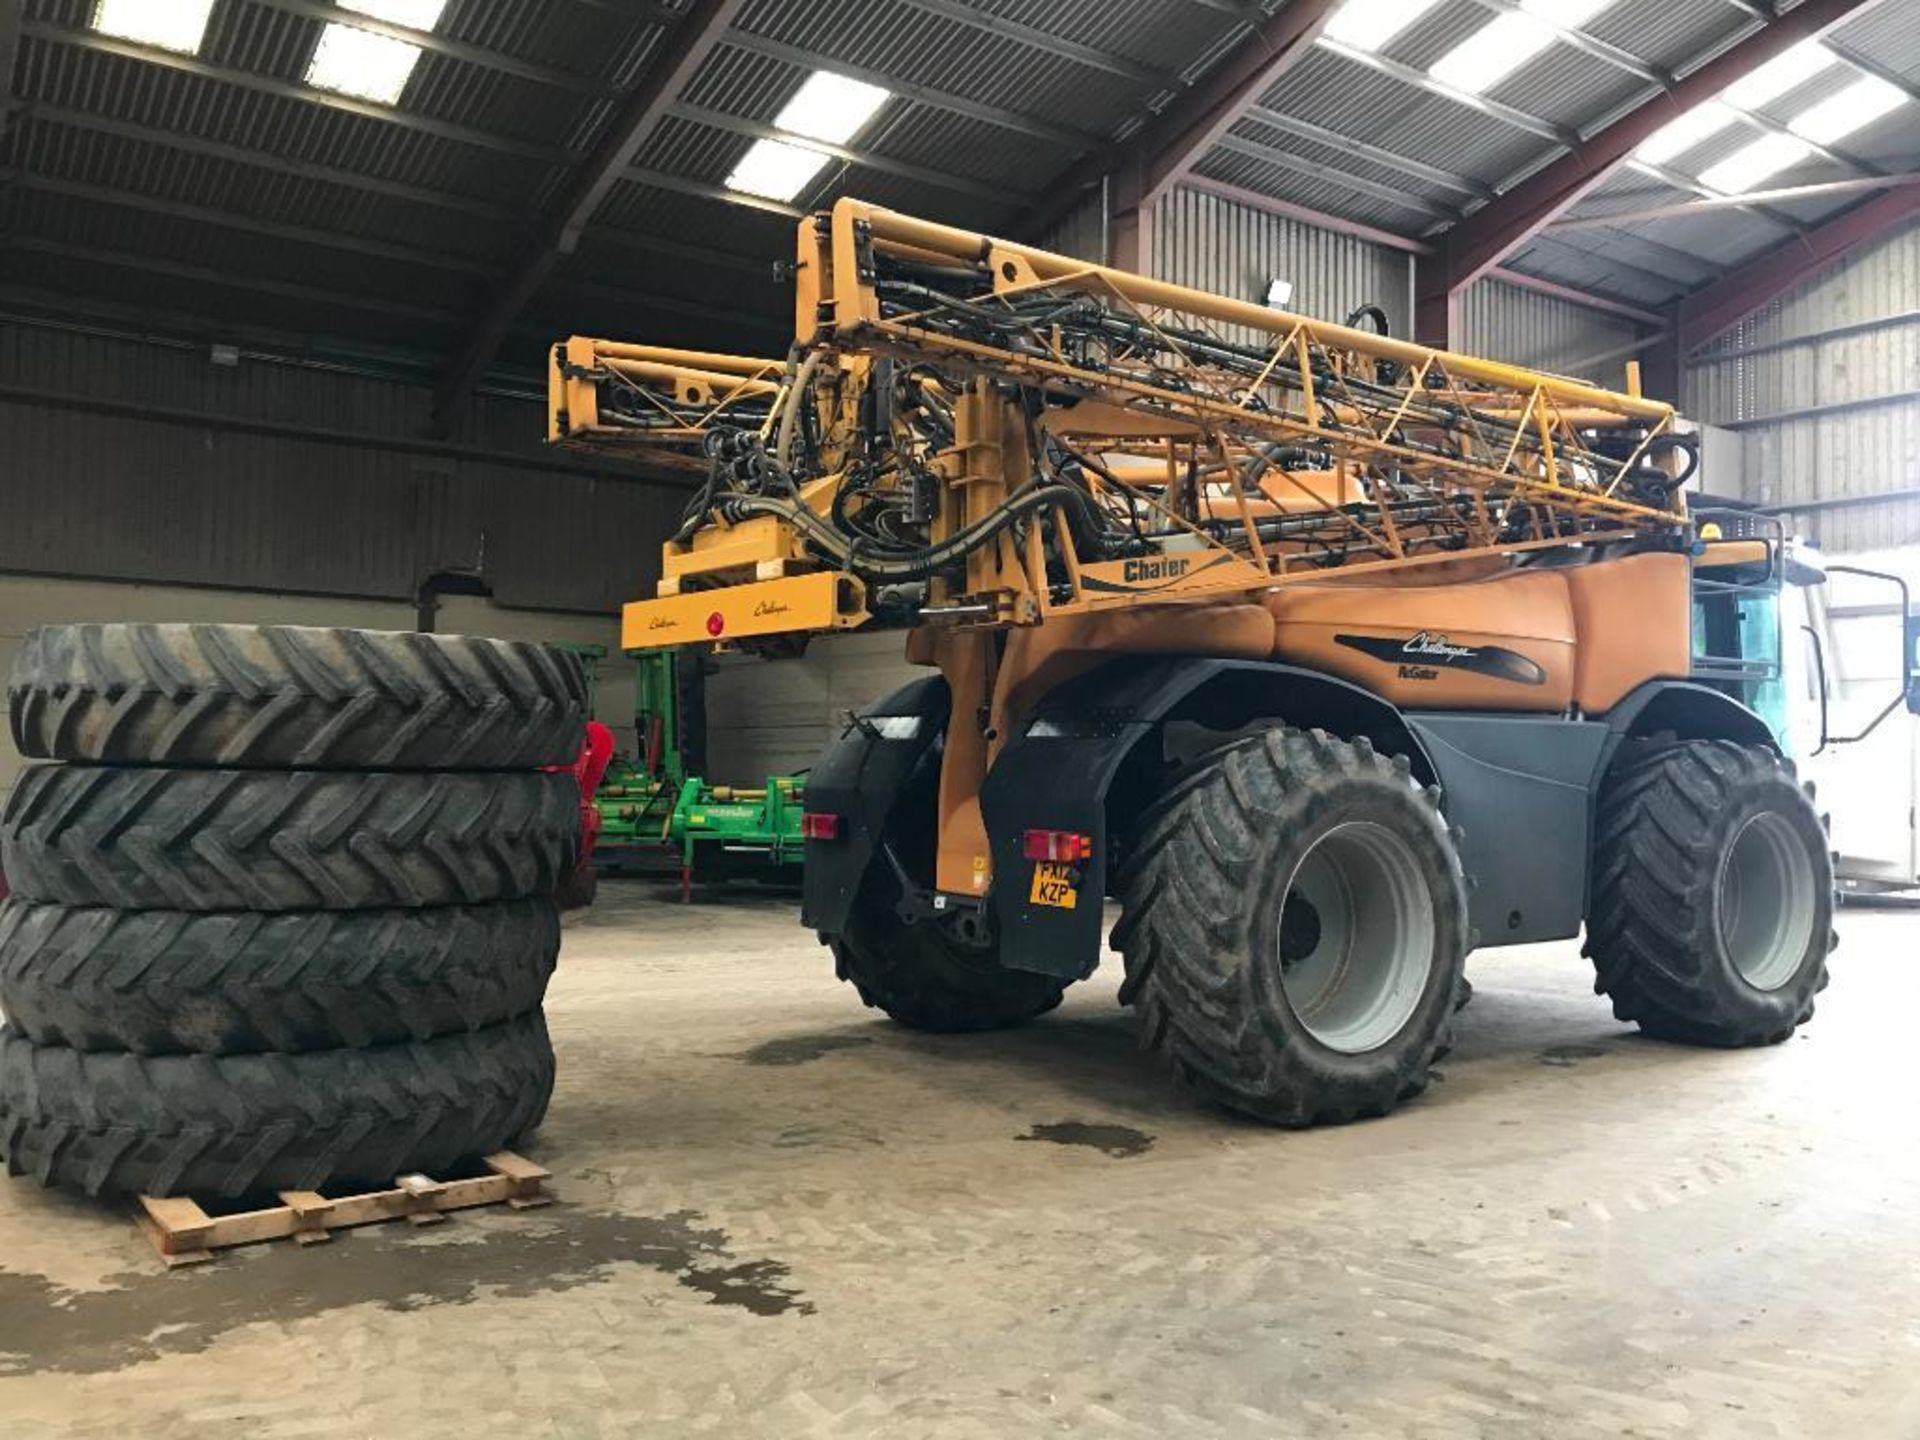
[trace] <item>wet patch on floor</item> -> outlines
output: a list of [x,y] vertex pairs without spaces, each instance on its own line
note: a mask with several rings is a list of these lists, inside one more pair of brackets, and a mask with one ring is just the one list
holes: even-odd
[[461,1227],[456,1254],[445,1229],[414,1240],[408,1227],[380,1226],[338,1237],[317,1253],[279,1245],[232,1253],[191,1271],[128,1273],[116,1289],[74,1292],[37,1275],[0,1272],[0,1312],[19,1321],[0,1329],[0,1376],[50,1372],[95,1373],[118,1370],[166,1355],[200,1353],[229,1332],[257,1323],[283,1324],[364,1303],[406,1313],[491,1296],[521,1297],[571,1289],[608,1278],[620,1265],[646,1266],[669,1275],[713,1304],[741,1307],[756,1315],[814,1314],[814,1306],[788,1284],[789,1267],[770,1259],[741,1260],[731,1253],[726,1232],[701,1225],[697,1212],[636,1216],[569,1210],[552,1219]]
[[811,1062],[837,1051],[866,1046],[873,1043],[871,1037],[853,1034],[824,1033],[815,1035],[787,1037],[764,1042],[732,1057],[750,1065],[769,1067],[789,1067]]
[[1611,1052],[1607,1048],[1588,1044],[1566,1044],[1545,1048],[1538,1055],[1540,1063],[1550,1066],[1569,1068],[1584,1060],[1603,1057]]
[[1155,1137],[1132,1127],[1114,1124],[1097,1124],[1073,1121],[1035,1124],[1028,1133],[1014,1138],[1021,1141],[1042,1141],[1062,1145],[1095,1148],[1114,1158],[1128,1158],[1142,1154],[1154,1144]]
[[740,1306],[757,1315],[772,1316],[791,1311],[804,1315],[814,1315],[815,1307],[784,1283],[790,1272],[785,1264],[769,1260],[755,1260],[731,1266],[690,1269],[679,1277],[681,1284],[707,1295],[713,1303]]

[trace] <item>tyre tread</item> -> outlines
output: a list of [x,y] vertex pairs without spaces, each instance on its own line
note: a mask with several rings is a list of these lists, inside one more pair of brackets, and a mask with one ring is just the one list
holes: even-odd
[[[1299,1127],[1380,1115],[1426,1088],[1431,1061],[1451,1044],[1451,1004],[1429,1042],[1408,1049],[1391,1071],[1363,1084],[1323,1084],[1274,1030],[1270,1012],[1279,1001],[1261,967],[1245,963],[1245,899],[1272,815],[1287,795],[1311,795],[1350,778],[1410,785],[1406,761],[1319,731],[1278,728],[1231,743],[1199,762],[1145,813],[1117,885],[1124,911],[1111,939],[1127,965],[1121,1000],[1136,1007],[1142,1045],[1163,1055],[1179,1079],[1213,1102],[1280,1126]],[[1465,882],[1438,813],[1432,818],[1456,879],[1459,932],[1465,937]],[[1438,791],[1428,790],[1424,801],[1438,811]]]
[[46,902],[127,909],[236,910],[358,909],[466,904],[547,894],[574,863],[579,843],[578,789],[571,773],[264,771],[37,765],[20,774],[0,823],[6,870],[16,895]]
[[1715,877],[1703,869],[1716,816],[1754,787],[1793,781],[1789,767],[1770,751],[1714,740],[1643,742],[1623,757],[1601,791],[1595,825],[1593,884],[1585,950],[1595,966],[1595,991],[1609,996],[1616,1017],[1660,1038],[1724,1048],[1778,1043],[1811,1018],[1826,977],[1825,961],[1797,979],[1779,1004],[1753,1004],[1750,996],[1712,984],[1707,968],[1719,945],[1711,907]]
[[121,623],[41,627],[27,635],[8,683],[10,722],[16,748],[27,758],[110,763],[342,769],[521,769],[573,763],[582,743],[587,698],[584,674],[576,658],[535,643],[402,632],[250,625]]
[[550,900],[532,899],[430,910],[318,911],[266,914],[75,908],[13,899],[0,904],[0,1006],[11,1025],[33,1043],[90,1051],[123,1050],[141,1054],[298,1052],[379,1045],[476,1031],[532,1012],[540,1003],[559,948],[558,919]]
[[475,1033],[370,1049],[283,1055],[149,1057],[34,1044],[10,1028],[0,1029],[0,1137],[9,1174],[98,1193],[187,1194],[228,1197],[349,1182],[384,1184],[411,1170],[433,1171],[506,1147],[537,1125],[545,1114],[555,1066],[543,1020],[537,1013]]

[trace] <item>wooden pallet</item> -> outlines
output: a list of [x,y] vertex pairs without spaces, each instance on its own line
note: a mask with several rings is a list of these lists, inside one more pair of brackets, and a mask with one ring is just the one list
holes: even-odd
[[210,1215],[193,1199],[139,1196],[139,1224],[168,1268],[210,1261],[218,1250],[290,1237],[303,1246],[328,1242],[333,1230],[402,1218],[417,1226],[441,1223],[448,1211],[504,1203],[515,1209],[535,1208],[552,1203],[543,1186],[551,1173],[512,1152],[498,1152],[482,1159],[491,1174],[472,1178],[441,1181],[419,1174],[399,1176],[393,1189],[329,1198],[313,1191],[279,1191],[280,1206],[225,1215]]

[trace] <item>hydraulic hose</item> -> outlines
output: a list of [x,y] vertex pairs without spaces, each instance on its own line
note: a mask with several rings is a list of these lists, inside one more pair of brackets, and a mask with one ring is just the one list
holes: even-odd
[[815,347],[807,352],[785,396],[778,423],[775,457],[782,466],[790,466],[793,441],[800,413],[811,388],[811,383],[824,351]]
[[866,581],[897,583],[929,578],[987,544],[1023,516],[1056,505],[1085,506],[1085,496],[1070,486],[1033,483],[1015,494],[993,512],[935,546],[901,555],[873,554],[873,542],[847,538],[801,502],[784,497],[740,494],[723,497],[715,509],[730,522],[758,515],[773,515],[799,530],[822,556]]

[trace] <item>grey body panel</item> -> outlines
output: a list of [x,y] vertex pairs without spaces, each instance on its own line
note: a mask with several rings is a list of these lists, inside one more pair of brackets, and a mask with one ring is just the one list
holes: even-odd
[[[1416,781],[1441,784],[1448,821],[1460,828],[1463,866],[1471,880],[1470,919],[1482,947],[1573,937],[1585,918],[1594,798],[1619,746],[1630,737],[1666,734],[1772,745],[1764,720],[1724,694],[1687,681],[1653,681],[1635,690],[1603,718],[1397,710],[1382,698],[1339,679],[1279,663],[1186,657],[1120,657],[1050,692],[1000,753],[981,791],[996,879],[986,899],[998,931],[1000,964],[1072,979],[1090,974],[1101,956],[1102,898],[1109,892],[1114,846],[1157,787],[1161,726],[1189,720],[1226,732],[1265,721],[1366,737],[1384,752],[1407,755]],[[923,763],[938,763],[937,745],[949,711],[945,683],[936,675],[874,703],[817,764],[809,781],[808,807],[842,815],[846,832],[835,842],[808,842],[803,917],[826,937],[839,933],[866,867],[883,861],[874,848],[909,776]],[[1094,854],[1077,875],[1082,901],[1070,910],[1032,904],[1021,838],[1027,827],[1069,830],[1092,837]]]
[[1462,865],[1473,886],[1469,896],[1469,917],[1483,947],[1571,937],[1579,932],[1585,910],[1593,796],[1614,735],[1608,724],[1551,717],[1447,713],[1407,713],[1406,719],[1433,764],[1444,792],[1443,807],[1450,824],[1458,828]]

